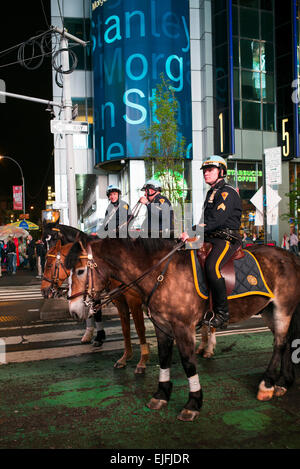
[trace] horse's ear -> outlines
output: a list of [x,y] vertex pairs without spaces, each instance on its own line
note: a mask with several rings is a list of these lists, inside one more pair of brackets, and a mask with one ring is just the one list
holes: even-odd
[[85,248],[81,240],[78,241],[78,242],[83,252],[84,250],[85,252]]

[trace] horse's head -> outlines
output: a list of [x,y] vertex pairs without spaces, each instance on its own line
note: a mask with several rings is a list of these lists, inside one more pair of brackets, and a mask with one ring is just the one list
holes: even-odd
[[45,299],[58,296],[61,296],[62,292],[61,286],[66,279],[70,274],[70,270],[67,269],[64,264],[65,259],[70,250],[72,246],[72,242],[63,246],[61,244],[60,240],[46,253],[46,259],[43,278],[41,284],[41,291]]
[[82,320],[95,313],[95,307],[100,297],[101,292],[108,288],[109,280],[108,273],[98,265],[101,258],[95,258],[94,245],[102,241],[86,242],[85,247],[81,241],[74,243],[65,261],[66,268],[70,269],[71,273],[69,281],[69,309],[70,313],[73,317],[77,317]]

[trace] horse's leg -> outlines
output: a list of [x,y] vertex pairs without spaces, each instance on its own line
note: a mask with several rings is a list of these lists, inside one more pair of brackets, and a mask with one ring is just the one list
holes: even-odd
[[177,418],[183,421],[194,421],[198,416],[202,405],[203,395],[196,368],[195,339],[194,334],[185,325],[181,324],[177,327],[174,327],[174,332],[181,359],[182,364],[189,382],[189,397],[187,402]]
[[121,322],[122,329],[124,340],[124,345],[125,349],[122,356],[114,365],[115,368],[124,368],[127,362],[131,359],[133,354],[131,342],[130,331],[130,315],[128,306],[126,301],[120,298],[115,300],[114,299],[114,303],[117,307]]
[[[274,394],[278,396],[285,394],[288,384],[293,381],[291,364],[287,365],[287,358],[290,353],[290,348],[288,343],[287,345],[287,335],[293,311],[275,304],[273,315],[273,321],[271,321],[271,310],[267,309],[263,314],[264,319],[269,323],[269,326],[274,333],[274,343],[272,356],[262,381],[259,386],[257,397],[258,400],[265,401],[270,400]],[[280,373],[277,372],[280,365]]]
[[136,331],[138,335],[140,343],[140,349],[141,353],[140,360],[136,367],[135,372],[137,374],[143,374],[146,368],[146,364],[149,358],[149,347],[146,341],[146,334],[144,321],[144,317],[142,308],[140,304],[136,305],[130,305],[132,315],[135,325]]
[[201,342],[196,351],[196,354],[202,355],[205,358],[211,358],[214,354],[214,350],[216,346],[216,329],[205,325],[203,325],[201,329]]
[[160,369],[159,378],[158,389],[153,396],[150,401],[146,404],[148,408],[155,410],[159,410],[168,404],[171,395],[172,389],[172,383],[170,380],[170,371],[172,358],[173,344],[174,341],[172,337],[167,334],[171,334],[170,329],[165,333],[157,327],[155,325],[155,330],[157,338],[158,346],[158,350]]

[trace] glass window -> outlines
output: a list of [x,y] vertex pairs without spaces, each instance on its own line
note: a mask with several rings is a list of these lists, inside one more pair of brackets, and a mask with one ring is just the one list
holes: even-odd
[[233,74],[234,74],[233,83],[234,85],[234,89],[233,94],[234,94],[234,98],[238,98],[240,97],[239,76],[239,71],[238,69],[234,69]]
[[266,104],[263,104],[263,126],[264,130],[269,131],[274,131],[276,130],[274,126],[275,118],[275,105],[270,103]]
[[235,67],[239,67],[239,43],[238,38],[233,38],[233,66]]
[[242,104],[242,110],[243,128],[248,129],[259,129],[261,128],[260,117],[260,103],[250,102],[252,101],[243,101]]
[[[233,17],[235,36],[233,40],[234,88],[234,98],[235,126],[239,128],[256,129],[263,129],[274,132],[276,126],[275,121],[275,99],[274,52],[273,35],[274,29],[273,0],[236,0],[234,9],[239,13],[234,12]],[[239,104],[238,99],[242,100]]]
[[[64,19],[64,25],[68,32],[73,35],[77,37],[86,41],[90,41],[90,20],[86,20],[81,18],[72,18],[68,17]],[[70,46],[75,45],[77,46],[72,48],[73,52],[75,53],[78,59],[77,70],[85,70],[83,69],[92,70],[91,57],[91,50],[90,45],[85,46],[87,47],[79,46],[76,42],[69,41]]]
[[240,8],[240,34],[242,37],[246,37],[255,39],[259,39],[259,11],[257,10],[251,10],[243,8]]
[[[275,102],[274,83],[274,76],[271,74],[262,74],[262,80],[263,96],[264,100],[268,101]],[[265,89],[264,87],[265,84]]]
[[240,101],[238,100],[234,100],[234,127],[237,128],[241,128],[240,119]]
[[233,22],[232,20],[233,26],[233,36],[237,36],[238,34],[238,8],[235,6],[233,6],[232,9],[232,16]]
[[214,20],[215,28],[214,35],[215,33],[215,43],[219,45],[228,42],[227,39],[227,26],[225,22],[224,24],[224,15],[225,14],[221,13],[217,15],[216,15]]
[[273,0],[261,0],[261,9],[263,10],[267,10],[272,11],[273,9]]
[[267,71],[274,72],[274,55],[273,44],[269,42],[266,42],[262,51],[262,56],[264,57],[265,63],[265,70]]
[[260,77],[261,73],[259,72],[242,71],[242,99],[253,100],[260,100],[261,98],[260,94],[261,90],[261,82]]
[[272,13],[262,12],[261,15],[261,39],[268,41],[273,41],[273,18]]
[[246,39],[241,39],[240,42],[241,61],[241,65],[243,68],[254,69],[260,68],[260,44],[258,41],[254,41]]
[[252,8],[258,8],[259,6],[259,0],[240,0],[240,6],[242,6]]

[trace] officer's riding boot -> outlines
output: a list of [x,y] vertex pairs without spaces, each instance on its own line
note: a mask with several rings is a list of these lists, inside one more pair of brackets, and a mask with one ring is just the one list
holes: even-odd
[[213,315],[207,313],[207,318],[205,315],[203,322],[210,327],[226,329],[227,323],[229,319],[228,303],[227,299],[227,295],[225,281],[223,277],[222,278],[210,282],[210,286],[212,295]]

